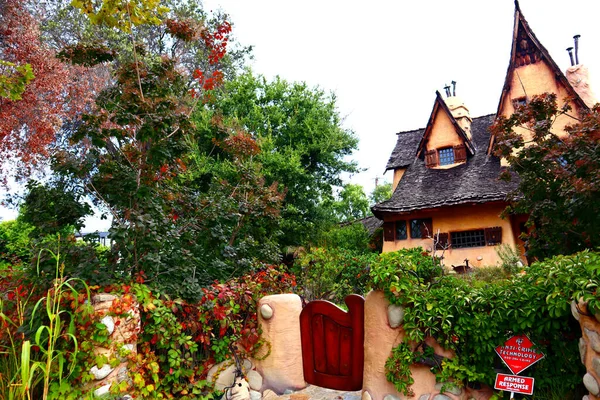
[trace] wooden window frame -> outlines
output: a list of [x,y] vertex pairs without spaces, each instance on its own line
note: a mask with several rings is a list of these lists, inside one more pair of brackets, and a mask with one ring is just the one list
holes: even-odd
[[[409,220],[410,230],[410,239],[426,239],[430,236],[427,235],[433,235],[432,218],[417,218]],[[419,228],[418,235],[416,235],[416,231],[414,234],[413,225],[414,220]]]

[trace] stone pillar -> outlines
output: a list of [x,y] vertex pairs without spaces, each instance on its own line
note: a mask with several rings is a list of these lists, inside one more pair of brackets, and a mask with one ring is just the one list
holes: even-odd
[[582,332],[582,337],[579,343],[579,349],[581,358],[581,362],[585,365],[587,372],[583,378],[583,382],[590,394],[584,397],[585,400],[600,400],[600,313],[594,315],[588,310],[587,303],[580,301],[577,303],[573,301],[571,304],[572,315],[577,319],[580,324]]
[[[95,380],[88,385],[88,389],[92,389],[97,396],[108,393],[113,383],[118,384],[123,381],[130,379],[127,367],[127,355],[137,352],[136,342],[141,323],[138,304],[132,295],[126,295],[120,298],[110,294],[103,293],[92,296],[92,303],[95,313],[106,327],[109,334],[109,342],[106,347],[97,346],[94,350],[95,356],[103,355],[109,360],[119,359],[120,363],[114,368],[110,366],[108,362],[101,367],[94,365],[89,372],[94,376]],[[117,316],[109,315],[118,309],[125,312],[125,316]]]
[[282,294],[262,297],[258,305],[258,314],[259,324],[262,330],[262,337],[270,344],[256,354],[259,358],[267,352],[270,346],[270,354],[263,360],[253,360],[257,370],[263,377],[262,390],[271,389],[279,393],[289,390],[297,390],[308,386],[304,380],[303,370],[300,325],[300,314],[302,310],[302,302],[299,296],[294,294]]

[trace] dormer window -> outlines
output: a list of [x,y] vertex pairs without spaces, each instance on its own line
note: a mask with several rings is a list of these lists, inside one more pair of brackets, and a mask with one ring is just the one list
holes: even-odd
[[439,165],[442,166],[454,164],[455,160],[454,153],[454,148],[450,147],[442,149],[439,150]]
[[428,168],[451,165],[460,163],[465,162],[467,158],[466,149],[464,144],[460,144],[452,147],[448,147],[439,149],[434,149],[430,150],[425,153],[425,163]]

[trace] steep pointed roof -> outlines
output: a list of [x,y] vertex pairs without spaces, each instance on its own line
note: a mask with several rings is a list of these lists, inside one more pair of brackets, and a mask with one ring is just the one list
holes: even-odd
[[[559,67],[552,58],[547,50],[537,38],[523,15],[519,5],[518,0],[515,0],[515,4],[514,25],[510,59],[505,80],[497,109],[497,116],[500,112],[504,101],[510,90],[510,86],[516,68],[539,61],[545,61],[555,75],[557,80],[564,86],[577,105],[583,109],[589,109],[577,93],[572,87]],[[488,154],[492,151],[494,136],[492,136],[488,148]]]
[[464,131],[460,126],[452,114],[446,103],[443,99],[439,91],[436,91],[436,97],[432,111],[427,125],[425,131],[417,148],[417,152],[416,157],[420,157],[424,151],[426,143],[430,136],[432,131],[436,115],[440,112],[442,112],[446,114],[450,120],[458,135],[464,142],[466,147],[472,156],[475,152],[475,147]]

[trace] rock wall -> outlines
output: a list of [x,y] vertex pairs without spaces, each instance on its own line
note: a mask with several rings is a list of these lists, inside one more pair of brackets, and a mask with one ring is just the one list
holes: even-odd
[[[104,355],[108,361],[117,359],[121,362],[115,367],[111,367],[108,362],[101,366],[95,365],[90,369],[90,373],[94,376],[95,380],[89,384],[87,388],[93,390],[97,397],[108,393],[113,383],[118,384],[125,380],[129,380],[127,357],[130,353],[137,353],[137,336],[140,331],[140,321],[139,306],[132,295],[126,295],[120,298],[114,295],[103,293],[94,295],[91,299],[94,311],[105,325],[109,335],[109,341],[106,347],[97,346],[94,350],[95,356]],[[115,310],[119,310],[119,314],[123,311],[124,317],[111,316]]]
[[579,342],[579,346],[581,361],[586,367],[586,373],[583,378],[583,382],[589,394],[583,397],[583,400],[596,400],[600,399],[600,313],[593,314],[588,308],[587,302],[571,302],[571,310],[573,315],[578,321],[581,327],[582,337]]

